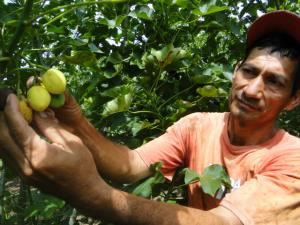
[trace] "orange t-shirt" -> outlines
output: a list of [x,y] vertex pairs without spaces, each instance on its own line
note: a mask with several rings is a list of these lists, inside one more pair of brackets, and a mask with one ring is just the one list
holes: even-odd
[[199,184],[193,184],[189,186],[189,206],[205,210],[221,205],[229,209],[246,225],[261,224],[265,225],[272,224],[286,224],[293,225],[300,224],[300,139],[291,135],[283,130],[279,130],[273,138],[259,145],[245,146],[235,146],[230,143],[227,131],[227,123],[229,113],[193,113],[181,119],[172,126],[168,128],[166,133],[144,145],[136,149],[142,159],[149,165],[159,161],[163,162],[162,171],[166,178],[171,179],[177,168],[184,166],[194,170],[201,174],[206,167],[212,164],[219,164],[225,166],[232,181],[233,189],[221,199],[213,198],[202,192]]

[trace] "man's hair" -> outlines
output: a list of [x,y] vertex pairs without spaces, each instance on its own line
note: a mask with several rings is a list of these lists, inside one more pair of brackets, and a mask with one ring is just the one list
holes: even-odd
[[291,94],[294,95],[299,88],[300,90],[300,44],[295,40],[287,34],[283,33],[273,32],[275,33],[270,33],[254,42],[251,46],[246,49],[245,57],[242,61],[241,65],[245,62],[251,52],[254,48],[263,49],[267,49],[269,53],[269,54],[276,53],[274,52],[279,53],[281,57],[286,57],[292,60],[298,61],[296,67],[294,71],[294,78],[292,90]]

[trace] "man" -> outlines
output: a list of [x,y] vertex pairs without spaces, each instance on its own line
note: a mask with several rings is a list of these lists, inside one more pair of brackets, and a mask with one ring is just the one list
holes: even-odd
[[[276,11],[260,17],[249,29],[247,39],[247,51],[245,59],[238,64],[234,71],[233,85],[230,97],[230,113],[194,113],[183,118],[172,126],[160,137],[133,151],[111,142],[98,133],[82,114],[75,100],[66,92],[66,105],[55,112],[55,116],[45,113],[35,115],[36,130],[50,142],[43,140],[25,121],[19,112],[17,97],[11,93],[8,97],[5,108],[0,117],[0,156],[27,181],[41,189],[64,199],[88,215],[120,224],[156,224],[177,225],[202,224],[209,225],[296,224],[300,224],[300,147],[299,139],[276,127],[276,119],[282,110],[291,110],[300,103],[300,92],[298,88],[300,61],[300,17],[287,11]],[[185,165],[201,173],[205,167],[212,163],[217,163],[225,166],[234,184],[234,189],[222,199],[214,199],[204,194],[198,184],[189,186],[189,207],[156,202],[134,196],[115,189],[106,184],[101,175],[120,182],[133,182],[151,175],[148,165],[160,160],[164,162],[162,171],[167,178],[171,177],[178,166]]]

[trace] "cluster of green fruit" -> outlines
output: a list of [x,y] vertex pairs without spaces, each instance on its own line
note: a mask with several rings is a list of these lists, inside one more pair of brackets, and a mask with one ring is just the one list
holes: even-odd
[[32,118],[32,110],[39,112],[43,111],[49,107],[54,108],[58,108],[64,105],[65,100],[64,93],[66,86],[66,79],[63,73],[57,69],[51,68],[44,73],[41,78],[41,82],[40,83],[30,87],[27,92],[27,98],[23,97],[20,98],[20,110],[24,117],[27,122],[31,124]]

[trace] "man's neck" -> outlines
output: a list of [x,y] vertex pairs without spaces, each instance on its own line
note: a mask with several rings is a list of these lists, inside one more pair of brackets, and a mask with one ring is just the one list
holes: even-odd
[[229,114],[228,126],[228,130],[227,128],[229,138],[231,144],[240,146],[255,145],[261,144],[270,139],[274,136],[278,129],[276,128],[275,123],[271,124],[257,124],[253,121],[241,121],[241,120],[230,115]]

